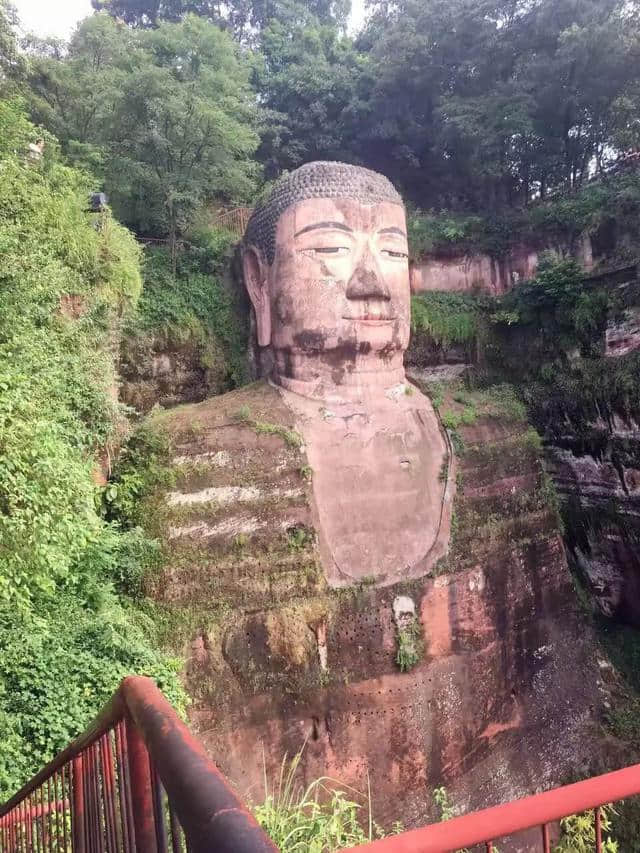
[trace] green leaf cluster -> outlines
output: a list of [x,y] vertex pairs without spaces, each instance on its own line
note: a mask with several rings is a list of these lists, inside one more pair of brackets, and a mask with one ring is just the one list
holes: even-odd
[[95,483],[98,456],[112,456],[123,424],[115,398],[114,346],[122,320],[140,293],[139,251],[131,235],[106,212],[97,216],[86,212],[89,176],[59,163],[52,142],[49,155],[35,162],[26,157],[23,142],[41,137],[40,130],[29,124],[16,103],[0,101],[0,124],[14,141],[0,153],[0,486],[0,741],[0,800],[12,792],[88,724],[125,675],[135,671],[155,676],[177,701],[181,696],[174,664],[154,649],[152,626],[115,591],[115,585],[142,572],[154,549],[135,529],[107,523],[102,517],[99,491]]
[[470,344],[476,339],[481,318],[482,301],[472,294],[440,291],[428,291],[413,295],[411,302],[411,326],[413,335],[426,334],[439,346],[446,348],[454,344]]
[[[595,817],[593,810],[564,818],[560,821],[561,833],[560,841],[554,848],[554,853],[585,853],[594,849],[596,840]],[[617,841],[610,836],[612,828],[612,816],[615,812],[612,806],[604,806],[601,808],[602,850],[606,853],[618,853],[619,847]]]
[[[356,791],[328,777],[322,777],[314,780],[305,787],[297,780],[302,751],[290,761],[283,760],[278,778],[270,790],[266,774],[264,779],[265,795],[263,803],[254,809],[257,820],[282,853],[327,853],[384,837],[384,832],[372,821],[370,795],[368,801],[368,827],[364,829],[361,817],[366,810],[367,801]],[[398,824],[394,831],[402,831]]]
[[239,201],[252,194],[259,170],[252,156],[259,141],[255,128],[257,108],[249,86],[250,67],[227,33],[203,19],[189,14],[178,23],[163,23],[154,29],[131,30],[100,12],[81,23],[64,55],[43,48],[33,57],[30,81],[32,107],[35,117],[58,135],[67,156],[101,174],[118,217],[140,232],[167,235],[175,252],[177,236],[185,232],[198,208],[207,200]]
[[146,248],[143,268],[144,288],[136,309],[126,323],[124,344],[127,351],[139,346],[151,349],[153,343],[168,348],[188,345],[199,349],[204,366],[211,367],[206,359],[218,359],[218,372],[224,375],[227,390],[242,384],[247,380],[248,312],[238,293],[224,278],[231,263],[235,239],[228,232],[207,228],[197,233],[197,241],[178,255],[174,272],[169,250],[162,248]]

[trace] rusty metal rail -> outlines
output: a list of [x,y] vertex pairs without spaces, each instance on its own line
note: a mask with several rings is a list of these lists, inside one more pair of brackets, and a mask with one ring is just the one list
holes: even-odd
[[277,849],[267,837],[150,678],[127,677],[92,726],[0,808],[0,852],[9,853],[169,853],[217,851],[224,853],[273,853]]
[[[127,677],[92,726],[0,808],[0,853],[169,853],[277,853],[277,849],[256,822],[150,678]],[[480,844],[491,853],[497,840],[538,827],[541,852],[550,853],[551,827],[561,818],[590,810],[594,812],[594,851],[603,851],[601,806],[640,793],[640,764],[618,771],[353,848],[343,853],[446,853]]]
[[245,207],[240,207],[225,211],[218,214],[213,221],[212,224],[219,227],[225,228],[233,233],[239,238],[243,237],[249,220],[253,212],[253,208]]
[[592,810],[594,811],[595,851],[601,853],[603,846],[601,819],[602,806],[640,793],[640,764],[625,769],[605,774],[566,786],[452,819],[385,839],[351,848],[343,853],[427,853],[448,853],[462,848],[482,844],[488,853],[495,850],[494,843],[504,837],[536,828],[540,830],[540,851],[550,853],[550,837],[549,826],[564,817]]

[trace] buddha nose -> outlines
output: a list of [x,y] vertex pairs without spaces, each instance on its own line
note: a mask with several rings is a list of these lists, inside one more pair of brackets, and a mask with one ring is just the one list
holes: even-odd
[[381,275],[374,258],[369,249],[366,249],[359,260],[356,268],[347,285],[346,298],[353,300],[364,300],[368,299],[391,300],[390,292]]

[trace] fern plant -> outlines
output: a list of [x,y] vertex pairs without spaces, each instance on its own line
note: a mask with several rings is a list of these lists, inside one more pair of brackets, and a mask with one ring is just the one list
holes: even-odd
[[[562,834],[559,842],[554,849],[554,853],[591,853],[595,848],[596,836],[594,811],[589,811],[563,818],[560,822]],[[601,807],[601,826],[603,835],[602,848],[603,853],[618,853],[618,843],[611,836],[611,815],[615,813],[612,805]]]

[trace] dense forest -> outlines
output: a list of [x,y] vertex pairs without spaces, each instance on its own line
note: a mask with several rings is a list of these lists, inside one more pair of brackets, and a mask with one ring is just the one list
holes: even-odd
[[[562,232],[570,238],[617,218],[631,236],[623,251],[637,257],[640,183],[634,175],[612,175],[612,168],[640,143],[640,4],[619,0],[370,0],[361,31],[349,32],[349,0],[93,0],[95,13],[80,23],[68,43],[17,36],[16,12],[7,0],[0,0],[0,729],[0,797],[8,794],[75,735],[130,670],[153,675],[178,707],[186,700],[177,674],[181,663],[160,650],[164,616],[144,596],[144,578],[157,560],[157,543],[138,526],[139,503],[164,474],[162,439],[139,429],[117,459],[137,413],[117,400],[118,368],[158,345],[195,352],[208,392],[221,392],[246,381],[247,310],[224,283],[232,260],[233,235],[211,225],[219,211],[253,203],[282,172],[314,159],[337,159],[368,166],[389,175],[408,201],[413,255],[451,244],[501,255],[515,235]],[[505,339],[519,326],[538,330],[550,311],[551,324],[527,375],[513,369],[542,431],[551,416],[548,400],[585,399],[595,411],[609,395],[619,407],[638,406],[636,363],[597,368],[593,362],[560,376],[555,368],[575,346],[588,355],[593,335],[602,333],[606,296],[582,294],[580,272],[569,262],[541,272],[540,286],[516,291],[502,305],[456,297],[415,306],[414,325],[442,341],[466,344],[488,325]],[[96,192],[106,192],[110,206],[92,212],[86,199]]]

